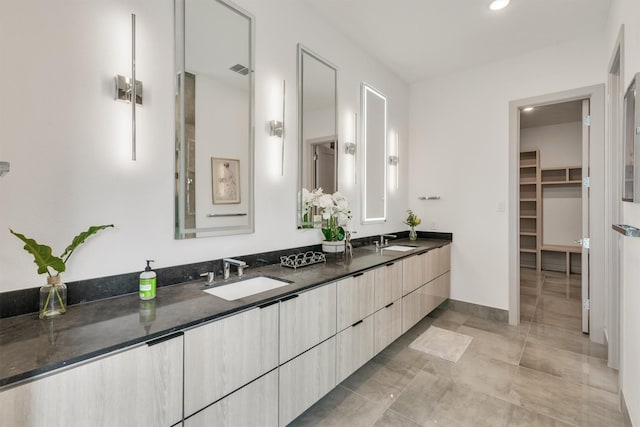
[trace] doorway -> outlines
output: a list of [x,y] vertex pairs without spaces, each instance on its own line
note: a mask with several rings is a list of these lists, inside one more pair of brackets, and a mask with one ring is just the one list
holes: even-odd
[[531,321],[573,331],[589,332],[589,311],[584,308],[583,301],[589,300],[588,249],[582,245],[582,237],[589,235],[588,206],[589,188],[583,185],[583,177],[588,176],[589,152],[589,99],[581,99],[538,106],[529,106],[520,110],[520,168],[519,191],[520,285],[520,309],[522,321]]
[[[589,249],[580,254],[581,275],[585,276],[590,286],[588,292],[590,299],[584,306],[588,310],[587,325],[591,341],[603,343],[604,294],[603,290],[604,276],[604,162],[604,85],[599,85],[518,100],[510,102],[510,135],[509,152],[510,156],[509,179],[509,313],[509,323],[514,324],[520,323],[520,167],[520,111],[528,106],[540,107],[588,99],[590,120],[589,127],[590,142],[586,145],[591,149],[581,157],[587,161],[582,167],[585,175],[589,177],[588,197],[581,197],[587,205],[581,211],[590,215],[582,224],[588,232],[581,237],[589,237]],[[569,268],[571,268],[572,256],[569,255]],[[571,173],[567,168],[565,175]],[[572,264],[577,265],[577,258]]]

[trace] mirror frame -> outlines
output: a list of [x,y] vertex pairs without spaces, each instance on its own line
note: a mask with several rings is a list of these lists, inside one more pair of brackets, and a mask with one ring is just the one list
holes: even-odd
[[249,119],[247,124],[249,128],[248,149],[248,177],[247,212],[248,220],[246,224],[240,225],[189,228],[185,228],[186,172],[185,158],[186,154],[185,133],[185,108],[184,104],[186,63],[185,28],[185,0],[174,0],[175,71],[176,75],[175,86],[176,99],[175,142],[176,169],[175,180],[175,239],[185,239],[255,233],[255,202],[254,198],[255,188],[255,74],[255,20],[254,16],[242,8],[226,0],[211,0],[248,19],[249,27],[249,88]]
[[[366,224],[382,223],[386,222],[387,216],[387,169],[388,157],[387,136],[388,128],[387,99],[384,94],[366,82],[361,82],[361,110],[362,124],[361,139],[362,143],[361,170],[362,179],[361,190],[361,210],[362,214],[361,223]],[[368,186],[367,179],[367,153],[368,149],[367,132],[367,101],[370,94],[379,98],[384,102],[384,126],[383,143],[384,149],[382,166],[383,174],[383,213],[382,217],[367,217],[367,190]]]
[[[640,73],[636,73],[630,83],[623,97],[623,126],[622,181],[622,201],[640,203],[640,133],[640,95],[637,90],[640,89]],[[632,162],[629,170],[627,166],[627,154],[631,154]],[[629,114],[633,115],[633,122],[630,128],[628,121]],[[633,102],[629,102],[629,95],[633,95]],[[631,187],[628,190],[627,186],[630,180]],[[629,111],[630,106],[634,111]]]
[[303,125],[304,121],[303,100],[303,66],[302,61],[303,55],[307,55],[315,59],[328,67],[334,71],[335,127],[335,174],[334,178],[336,185],[336,192],[339,188],[338,173],[340,145],[339,140],[339,113],[338,109],[339,105],[338,94],[338,67],[332,63],[306,47],[300,43],[297,44],[297,69],[298,135],[298,185],[296,201],[296,205],[297,229],[304,229],[317,228],[322,222],[306,221],[303,220],[303,206],[302,195],[304,167],[304,133]]

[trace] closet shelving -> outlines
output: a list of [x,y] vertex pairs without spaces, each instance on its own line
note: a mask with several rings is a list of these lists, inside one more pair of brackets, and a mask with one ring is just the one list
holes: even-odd
[[520,211],[520,231],[519,235],[520,241],[520,263],[522,267],[536,268],[540,268],[540,258],[541,228],[540,215],[541,211],[540,204],[541,197],[540,174],[540,159],[539,150],[533,151],[520,152],[520,191],[519,195]]
[[578,166],[555,167],[541,169],[540,164],[540,154],[538,149],[534,151],[525,151],[520,153],[520,239],[520,252],[521,266],[541,270],[543,252],[565,253],[565,271],[570,275],[571,259],[572,254],[581,254],[581,247],[577,245],[566,245],[544,244],[542,238],[543,219],[542,214],[542,190],[544,186],[552,186],[565,185],[571,186],[582,185],[582,168]]
[[579,165],[575,167],[563,167],[547,168],[541,169],[541,185],[573,185],[581,183],[582,169]]

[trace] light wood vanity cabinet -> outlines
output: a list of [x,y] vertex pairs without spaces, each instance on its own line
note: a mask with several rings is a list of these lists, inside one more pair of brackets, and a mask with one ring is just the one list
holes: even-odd
[[377,311],[374,315],[374,355],[377,354],[385,348],[401,335],[402,335],[402,299],[400,298]]
[[[415,257],[405,259],[403,265],[405,285],[409,279],[408,286],[403,287],[402,310],[402,333],[407,331],[442,303],[450,297],[450,245],[446,245]],[[421,276],[426,281],[418,287],[416,279]],[[420,265],[414,260],[423,258],[424,262]],[[417,272],[422,266],[422,273]]]
[[337,282],[337,330],[340,331],[363,319],[374,312],[374,269],[366,272],[355,274],[352,276],[341,280]]
[[278,371],[274,370],[269,373],[248,384],[230,395],[190,417],[184,421],[184,427],[236,426],[241,427],[249,426],[274,427],[278,425]]
[[[3,391],[0,395],[0,405],[3,409],[0,426],[63,425],[147,425],[170,426],[183,422],[186,427],[217,425],[231,426],[238,425],[282,426],[289,423],[450,296],[450,245],[418,254],[324,285],[189,329],[166,340],[161,339],[85,363]],[[63,396],[63,399],[51,399],[50,395]]]
[[287,425],[336,386],[336,337],[334,336],[327,340],[307,351],[283,365],[279,369],[279,422],[281,426]]
[[339,383],[349,376],[374,356],[374,320],[373,316],[369,316],[338,333],[337,338],[337,353],[336,357],[337,365],[337,383]]
[[403,275],[402,286],[403,284],[402,291],[403,296],[417,289],[426,283],[426,274],[428,262],[428,257],[429,251],[421,254],[404,259],[402,263],[403,264],[402,271]]
[[283,298],[280,305],[280,352],[279,387],[280,399],[279,403],[280,425],[286,425],[328,392],[336,386],[336,366],[335,362],[336,348],[336,282],[301,293]]
[[402,265],[402,261],[398,261],[389,263],[373,270],[374,290],[374,311],[379,310],[402,297],[403,270]]
[[280,345],[280,365],[336,334],[336,282],[307,291],[286,297],[281,300],[280,311],[280,333],[279,337]]
[[139,426],[143,425],[170,426],[182,421],[182,406],[183,336],[177,335],[167,340],[161,339],[126,350],[106,355],[88,362],[3,391],[0,395],[0,407],[2,411],[0,426],[5,427],[34,426]]
[[279,304],[276,302],[239,313],[186,331],[184,341],[184,358],[185,362],[184,379],[184,407],[185,418],[277,367],[278,363],[278,338]]

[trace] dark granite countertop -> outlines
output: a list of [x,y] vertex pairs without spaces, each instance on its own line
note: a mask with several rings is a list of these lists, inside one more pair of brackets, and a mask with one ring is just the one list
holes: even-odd
[[[276,265],[248,269],[244,277],[267,276],[292,281],[290,285],[233,301],[227,301],[203,292],[205,288],[203,280],[158,288],[156,299],[149,301],[140,301],[137,293],[69,307],[67,313],[57,318],[46,320],[39,320],[36,313],[0,319],[0,389],[16,382],[62,367],[133,345],[146,342],[204,322],[271,301],[279,299],[289,294],[336,280],[383,264],[427,251],[451,243],[443,240],[421,239],[412,242],[399,240],[392,243],[417,245],[416,249],[405,252],[384,250],[380,253],[375,251],[375,247],[369,246],[354,249],[353,257],[347,261],[340,255],[327,254],[327,262],[294,270]],[[238,280],[232,276],[228,281],[216,280],[216,285],[228,284]]]

